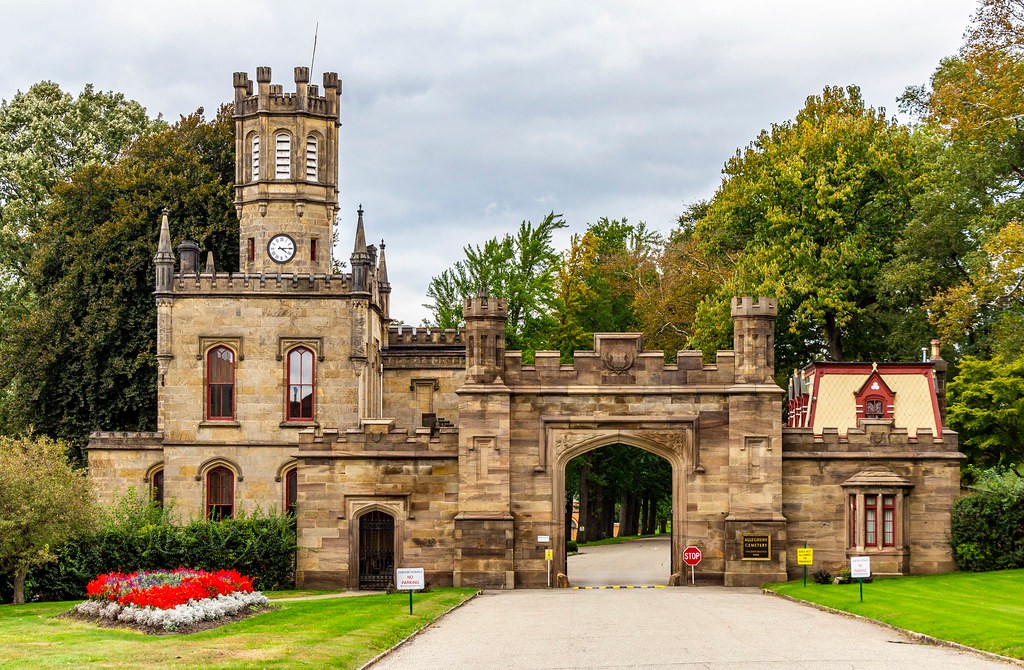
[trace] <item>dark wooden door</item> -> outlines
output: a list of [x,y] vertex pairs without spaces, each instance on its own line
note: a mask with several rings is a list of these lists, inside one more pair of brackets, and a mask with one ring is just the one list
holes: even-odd
[[361,516],[359,522],[359,589],[364,590],[384,590],[394,582],[395,563],[394,558],[394,518],[385,512],[374,511]]

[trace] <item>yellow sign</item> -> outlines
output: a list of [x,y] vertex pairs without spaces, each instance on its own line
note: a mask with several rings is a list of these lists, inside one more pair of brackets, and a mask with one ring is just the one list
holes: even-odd
[[797,548],[797,565],[811,565],[813,562],[813,548]]
[[551,549],[546,549],[545,552],[545,560],[549,561],[553,560],[553,550]]

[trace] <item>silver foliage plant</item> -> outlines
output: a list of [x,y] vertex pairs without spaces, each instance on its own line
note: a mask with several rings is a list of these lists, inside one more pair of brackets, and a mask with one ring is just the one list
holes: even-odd
[[247,609],[266,607],[270,602],[261,592],[233,592],[233,593],[181,604],[171,609],[158,609],[150,606],[142,607],[130,604],[122,605],[115,602],[91,600],[76,605],[72,610],[77,614],[99,619],[143,626],[148,628],[175,631],[205,621],[212,621],[241,612]]

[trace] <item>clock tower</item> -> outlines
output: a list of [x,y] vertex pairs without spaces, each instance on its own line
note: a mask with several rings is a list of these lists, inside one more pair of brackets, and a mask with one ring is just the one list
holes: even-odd
[[240,224],[240,271],[254,273],[299,273],[330,274],[333,228],[338,205],[338,136],[341,83],[336,73],[323,73],[323,95],[316,84],[309,84],[309,67],[294,68],[295,93],[285,93],[281,84],[271,84],[271,68],[258,67],[256,77],[256,90],[246,72],[234,73],[236,140],[235,202]]

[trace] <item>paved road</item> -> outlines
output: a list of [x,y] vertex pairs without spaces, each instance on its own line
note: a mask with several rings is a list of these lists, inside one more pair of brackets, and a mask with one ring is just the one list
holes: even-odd
[[631,585],[667,585],[670,575],[670,537],[664,536],[608,545],[601,545],[581,548],[580,554],[568,556],[568,576],[572,585],[578,586]]
[[541,670],[583,668],[673,668],[678,669],[711,668],[771,670],[814,670],[849,669],[1006,670],[1012,666],[951,649],[917,644],[886,628],[762,594],[759,590],[705,586],[626,590],[528,590],[485,592],[373,666],[373,670],[411,669],[420,670]]

